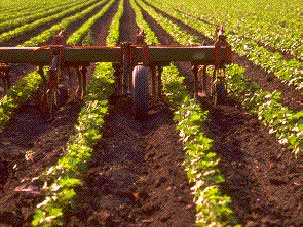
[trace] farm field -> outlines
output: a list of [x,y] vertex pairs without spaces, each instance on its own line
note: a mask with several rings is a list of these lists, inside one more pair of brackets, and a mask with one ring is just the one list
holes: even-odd
[[[38,68],[29,64],[10,64],[11,68],[9,75],[11,86],[6,90],[0,73],[0,226],[99,226],[116,227],[121,226],[180,227],[189,226],[214,227],[228,226],[241,227],[303,227],[303,86],[303,2],[299,0],[288,2],[280,0],[235,1],[231,2],[204,0],[197,5],[193,0],[178,2],[170,0],[86,0],[48,1],[44,0],[16,1],[2,0],[0,4],[0,60],[2,47],[17,47],[45,46],[53,42],[53,36],[64,30],[64,41],[68,46],[83,45],[116,46],[123,42],[135,43],[137,31],[145,31],[145,42],[149,45],[214,45],[216,26],[224,25],[225,34],[233,52],[233,63],[227,66],[225,71],[227,96],[222,103],[215,105],[210,95],[194,96],[194,77],[190,62],[172,62],[164,66],[161,73],[162,91],[159,99],[149,98],[150,107],[147,120],[139,120],[134,117],[134,101],[130,95],[116,96],[117,76],[114,72],[116,65],[109,62],[92,63],[80,72],[87,70],[87,91],[83,99],[79,98],[77,73],[75,68],[71,68],[71,76],[64,72],[64,80],[61,85],[68,90],[59,94],[58,106],[51,117],[41,110],[41,101],[46,84],[41,75],[48,79],[48,67]],[[208,66],[206,84],[210,88],[213,68]]]

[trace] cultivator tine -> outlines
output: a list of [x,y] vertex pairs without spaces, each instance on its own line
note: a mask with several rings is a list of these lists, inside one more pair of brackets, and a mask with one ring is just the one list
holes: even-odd
[[192,71],[194,75],[194,98],[196,98],[198,94],[198,90],[199,86],[198,85],[198,65],[196,64],[195,63],[192,67]]
[[86,94],[86,79],[87,67],[86,65],[82,65],[81,68],[81,77],[82,81],[81,79],[82,84],[81,93],[81,100]]
[[130,61],[130,44],[125,42],[121,44],[121,53],[122,71],[122,75],[123,80],[122,85],[122,95],[125,95],[130,93],[131,92],[132,82],[132,77]]
[[151,66],[152,80],[152,96],[156,98],[157,98],[156,86],[157,78],[156,66]]
[[10,83],[9,72],[11,67],[8,64],[4,63],[0,63],[0,77],[3,83],[3,85],[4,93],[8,93],[7,92],[10,87]]
[[157,92],[158,98],[161,98],[162,92],[162,84],[161,75],[163,70],[162,66],[157,66],[157,83],[158,87]]
[[114,64],[113,65],[114,70],[115,86],[114,84],[115,88],[115,94],[116,96],[120,96],[122,95],[123,85],[123,81],[122,74],[121,65],[117,63],[116,63]]
[[[5,47],[0,47],[0,61],[11,63],[32,63],[40,66],[38,71],[42,78],[45,86],[42,97],[47,110],[52,115],[55,107],[62,103],[64,98],[68,96],[62,95],[68,93],[64,86],[63,80],[66,79],[66,70],[69,76],[69,85],[71,77],[70,66],[75,67],[79,85],[75,93],[82,99],[86,92],[86,80],[87,68],[90,62],[113,62],[115,81],[115,95],[119,96],[132,94],[134,90],[144,98],[148,93],[148,89],[143,88],[151,76],[151,92],[156,101],[162,96],[162,83],[161,78],[162,66],[168,65],[172,62],[187,61],[192,63],[192,68],[194,76],[194,97],[198,97],[198,92],[201,87],[203,93],[207,93],[206,84],[206,65],[215,65],[213,83],[219,81],[225,83],[224,78],[218,77],[219,74],[224,76],[224,65],[231,62],[231,48],[225,39],[223,27],[217,27],[217,39],[214,46],[161,46],[147,45],[145,41],[145,35],[142,30],[137,34],[135,43],[122,43],[118,46],[114,47],[94,46],[78,47],[80,46],[66,46],[64,42],[64,31],[61,31],[59,35],[55,36],[51,45],[39,47],[13,47],[9,48]],[[6,91],[9,87],[8,72],[3,72],[3,65],[0,69],[1,79],[5,78],[4,85]],[[142,87],[138,86],[134,83],[132,69],[137,67],[139,73],[134,76],[138,80],[138,84],[143,83]],[[43,75],[42,65],[49,65],[49,76],[46,80]],[[211,86],[213,94],[218,91]],[[141,90],[146,90],[147,94],[142,94]]]

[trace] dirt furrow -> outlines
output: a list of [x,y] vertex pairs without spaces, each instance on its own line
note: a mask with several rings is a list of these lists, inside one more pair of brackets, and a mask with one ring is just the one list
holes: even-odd
[[91,32],[92,38],[95,44],[98,45],[106,45],[106,38],[108,35],[109,28],[113,17],[118,7],[119,1],[116,1],[102,17],[94,24],[90,30]]
[[[258,83],[262,89],[272,92],[276,90],[281,91],[281,103],[291,109],[295,111],[299,111],[303,110],[303,97],[300,91],[296,90],[293,86],[288,86],[284,84],[276,77],[275,77],[273,73],[266,73],[264,69],[260,66],[256,65],[245,57],[242,57],[233,52],[233,62],[238,64],[245,68],[245,74],[249,79]],[[186,25],[181,21],[171,16],[160,9],[153,6],[146,2],[145,3],[153,7],[157,12],[170,19],[179,26],[185,31],[195,36],[205,45],[210,45],[214,44],[214,41],[202,35],[202,34]]]
[[[73,128],[83,102],[74,99],[74,92],[77,86],[76,78],[74,75],[69,83],[70,97],[67,101],[54,115],[54,120],[50,121],[48,117],[40,112],[36,103],[41,94],[38,91],[29,102],[17,112],[6,128],[0,135],[0,167],[1,173],[0,190],[0,226],[30,226],[32,216],[37,204],[44,196],[41,190],[41,182],[32,179],[38,176],[48,167],[55,164],[62,154],[69,138],[73,133]],[[101,19],[105,25],[109,26],[111,18],[107,16],[107,19]],[[77,25],[73,23],[71,30],[75,30],[81,25],[80,21]],[[88,82],[91,77],[91,72],[93,67],[89,67],[88,74]],[[99,39],[104,41],[107,34],[100,34]]]
[[55,164],[64,150],[65,145],[72,133],[74,124],[81,106],[80,102],[71,102],[56,112],[54,121],[49,122],[47,117],[40,113],[36,106],[25,106],[17,112],[14,118],[0,135],[0,167],[1,171],[0,198],[0,225],[3,226],[29,226],[33,212],[37,203],[42,199],[43,195],[39,192],[41,185],[37,184],[38,181],[31,181],[36,177],[48,166]]
[[136,40],[136,35],[139,30],[136,23],[135,14],[134,10],[130,7],[130,4],[128,0],[125,0],[124,3],[124,12],[120,20],[120,28],[119,32],[120,34],[119,39],[119,43],[124,42],[130,42],[134,43]]
[[[112,97],[109,114],[106,120],[103,138],[94,149],[94,154],[89,164],[89,170],[83,175],[84,182],[83,186],[78,192],[78,196],[76,202],[77,208],[65,214],[65,226],[78,226],[103,225],[115,227],[121,226],[144,226],[165,227],[172,226],[179,227],[195,225],[195,214],[193,200],[185,172],[182,165],[184,158],[183,148],[175,129],[175,124],[172,118],[172,114],[167,104],[163,102],[149,112],[149,120],[142,122],[134,119],[131,99],[126,97]],[[121,31],[120,42],[129,41],[134,41],[137,30],[134,11],[130,8],[129,1],[125,0],[125,10],[121,20]]]
[[77,207],[73,212],[69,212],[65,218],[67,220],[66,226],[76,226],[103,225],[115,227],[121,226],[152,226],[156,227],[169,226],[194,226],[194,205],[185,173],[182,166],[184,155],[182,145],[178,140],[175,130],[175,124],[172,120],[172,115],[167,105],[159,106],[157,112],[151,116],[147,122],[139,122],[133,119],[131,103],[128,99],[115,100],[115,105],[111,106],[111,110],[106,121],[103,138],[95,148],[93,157],[89,165],[89,170],[84,176],[84,184],[82,189],[78,192]]
[[[220,168],[226,180],[221,189],[232,198],[232,207],[242,226],[264,226],[268,227],[287,226],[303,226],[302,200],[303,194],[302,190],[303,180],[302,168],[303,164],[302,160],[296,158],[285,149],[280,146],[273,136],[268,134],[268,129],[261,124],[257,119],[244,111],[236,107],[234,101],[230,100],[222,105],[215,107],[212,106],[210,100],[205,99],[201,99],[201,106],[209,110],[209,118],[207,122],[201,126],[210,138],[214,139],[214,144],[213,148],[218,154],[221,159],[220,164]],[[144,11],[145,18],[160,40],[165,40],[170,38],[165,31],[154,25],[157,23]],[[187,76],[186,84],[189,89],[192,89],[192,84],[188,84],[192,79],[190,64],[179,64],[181,73]]]

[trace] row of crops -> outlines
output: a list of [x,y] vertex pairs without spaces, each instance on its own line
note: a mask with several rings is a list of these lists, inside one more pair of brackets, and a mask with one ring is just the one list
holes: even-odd
[[[227,83],[229,86],[230,93],[239,98],[243,106],[253,114],[257,115],[259,119],[263,121],[266,125],[270,127],[270,132],[275,134],[280,143],[288,145],[289,148],[293,150],[295,154],[299,154],[302,149],[302,130],[303,123],[298,119],[302,119],[303,113],[302,111],[294,112],[285,107],[279,102],[280,94],[278,91],[272,94],[263,90],[256,84],[251,83],[243,76],[244,69],[237,65],[233,65],[227,69]],[[198,44],[198,38],[195,36],[187,33],[174,22],[155,10],[151,5],[142,2],[141,4],[156,21],[163,28],[179,43],[183,45],[194,44]],[[214,30],[214,26],[206,30],[202,30],[201,21],[196,21],[191,18],[180,17],[176,17],[189,26],[200,29],[198,31],[205,35],[212,34]],[[166,7],[161,5],[162,9],[164,7],[166,12],[171,12],[172,7]],[[231,42],[232,46],[234,47],[233,42]],[[172,15],[177,16],[177,13]]]
[[[216,24],[225,24],[228,39],[235,52],[246,57],[290,86],[294,86],[299,90],[303,88],[302,43],[298,29],[302,16],[299,1],[294,1],[290,7],[282,7],[273,1],[265,1],[260,5],[252,5],[240,0],[232,7],[224,1],[205,1],[197,6],[195,2],[190,0],[178,3],[178,8],[174,1],[144,0],[130,0],[131,7],[135,10],[137,26],[146,32],[146,40],[148,44],[159,44],[159,40],[145,19],[143,12],[147,12],[174,41],[182,45],[200,45],[200,38],[192,34],[188,33],[180,23],[188,26],[206,37],[213,39]],[[199,102],[193,99],[183,84],[185,78],[181,75],[176,66],[172,64],[164,68],[162,77],[164,92],[174,112],[174,119],[178,125],[176,129],[180,135],[186,154],[184,165],[190,182],[194,184],[192,188],[196,205],[196,222],[198,226],[238,226],[236,218],[229,206],[231,198],[220,191],[220,184],[225,180],[218,167],[219,162],[216,153],[212,151],[212,140],[205,136],[199,127],[208,117],[208,113]],[[113,89],[112,64],[98,63],[94,72],[83,107],[79,115],[74,134],[67,144],[65,154],[59,160],[57,164],[47,169],[39,178],[45,182],[44,189],[46,193],[45,199],[38,204],[32,224],[36,226],[63,226],[64,211],[73,207],[72,202],[77,195],[74,188],[82,184],[80,175],[86,168],[86,164],[93,151],[93,147],[102,137],[102,129],[108,109],[108,99]],[[103,1],[92,0],[88,1],[69,1],[53,1],[49,3],[42,1],[32,1],[31,5],[14,6],[4,0],[0,13],[0,42],[4,43],[17,36],[21,36],[49,23],[50,26],[21,44],[21,46],[36,46],[48,43],[51,37],[63,29],[68,29],[73,23],[88,17],[69,37],[67,43],[73,45],[80,44],[84,37],[88,35],[91,28],[118,1]],[[269,133],[274,134],[279,142],[299,157],[303,148],[303,112],[292,110],[280,103],[280,92],[268,92],[246,78],[244,68],[236,64],[227,67],[228,93],[239,101],[244,109],[254,115],[269,128]],[[0,130],[13,117],[14,111],[24,103],[39,86],[41,79],[38,73],[32,73],[22,77],[0,102]],[[106,45],[116,45],[119,38],[119,22],[123,12],[123,0],[119,0],[118,9],[113,17]],[[278,13],[282,15],[278,21],[272,17]],[[284,53],[290,54],[291,58],[285,58]],[[256,14],[246,14],[254,10]],[[262,8],[267,9],[266,14]]]
[[291,4],[279,1],[263,1],[253,2],[237,1],[232,4],[222,1],[204,1],[198,5],[193,1],[180,2],[176,8],[174,1],[166,1],[165,6],[178,11],[189,18],[193,18],[200,19],[211,25],[222,24],[226,26],[228,32],[234,35],[238,35],[243,39],[255,41],[292,55],[295,58],[302,60],[302,32],[299,28],[302,23],[302,3],[299,1],[292,1]]

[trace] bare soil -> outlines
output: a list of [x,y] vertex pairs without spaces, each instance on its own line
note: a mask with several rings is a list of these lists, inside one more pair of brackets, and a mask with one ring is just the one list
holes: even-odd
[[144,227],[151,226],[155,227],[174,226],[178,227],[187,226],[194,226],[195,220],[193,200],[182,165],[184,158],[183,148],[175,131],[175,124],[172,120],[172,114],[165,103],[158,107],[156,113],[150,114],[148,122],[140,122],[134,119],[131,106],[131,100],[125,98],[115,101],[107,118],[103,138],[94,149],[94,155],[89,165],[89,170],[83,175],[84,185],[78,193],[76,209],[65,214],[66,226],[104,226],[114,227],[123,226]]
[[[65,226],[83,226],[87,224],[101,225],[105,223],[110,226],[194,226],[195,216],[193,200],[184,170],[182,166],[184,155],[182,144],[178,140],[178,136],[175,131],[175,124],[172,120],[172,115],[167,104],[163,102],[158,103],[150,112],[149,120],[145,122],[139,122],[133,118],[131,99],[112,97],[110,110],[104,129],[104,137],[95,148],[88,172],[83,175],[84,187],[78,191],[77,209],[66,213]],[[49,166],[55,164],[64,151],[64,148],[69,137],[73,132],[73,126],[82,103],[71,101],[60,109],[55,115],[53,121],[49,121],[32,104],[35,100],[31,100],[28,105],[19,110],[4,132],[0,134],[0,159],[1,181],[0,226],[30,226],[35,205],[44,197],[41,191],[42,183],[34,179]],[[130,21],[134,24],[134,14],[126,0],[125,6],[126,10],[120,22],[125,26]],[[120,41],[134,41],[137,27],[122,30]],[[96,43],[104,45],[106,33],[98,34],[98,31],[94,31]],[[97,23],[95,28],[102,25],[108,27],[112,17],[108,16]]]
[[[131,97],[110,97],[110,110],[103,128],[103,137],[94,148],[94,153],[87,172],[82,174],[83,186],[77,190],[76,209],[65,211],[65,226],[148,227],[185,227],[195,226],[195,207],[188,182],[182,165],[184,158],[183,148],[175,129],[175,123],[172,119],[172,113],[164,97],[150,110],[148,121],[134,120]],[[228,99],[224,104],[214,107],[208,98],[200,98],[201,106],[209,111],[209,119],[201,127],[214,142],[214,149],[221,158],[219,166],[226,180],[221,189],[232,198],[232,207],[240,223],[247,227],[298,227],[303,226],[303,193],[302,189],[303,181],[303,163],[278,144],[276,140],[258,120],[240,108],[235,100]],[[54,119],[50,121],[40,113],[32,100],[17,112],[14,118],[0,135],[0,226],[26,227],[30,225],[36,204],[42,200],[41,183],[34,179],[44,170],[55,163],[63,153],[67,140],[72,134],[74,125],[82,103],[72,98],[55,113]],[[301,110],[301,100],[296,92],[273,79],[260,80],[261,76],[271,77],[260,69],[260,78],[254,76],[254,80],[261,84],[264,89],[280,89],[283,94],[283,104],[295,110]],[[121,36],[119,41],[134,41],[136,32],[134,13],[125,0],[125,12],[121,20]],[[118,3],[115,3],[106,16],[96,23],[92,32],[95,42],[104,46],[107,29]],[[177,44],[145,11],[144,16],[162,44]],[[192,92],[192,75],[189,63],[183,63],[178,65],[182,74],[186,76],[186,86]],[[257,67],[243,57],[236,57],[236,62],[252,72],[245,75],[252,77]],[[175,19],[177,23],[189,33],[197,35],[201,41],[212,42]]]
[[[225,183],[221,185],[221,189],[232,198],[232,207],[241,224],[247,227],[257,226],[272,227],[289,227],[293,226],[298,227],[303,225],[302,199],[303,195],[302,187],[303,183],[302,164],[302,159],[296,159],[287,149],[283,148],[261,123],[254,117],[242,110],[238,105],[236,100],[227,99],[225,103],[216,107],[213,106],[209,98],[200,98],[202,108],[209,110],[209,118],[205,124],[201,126],[210,138],[214,139],[214,144],[213,148],[218,154],[221,160],[219,166],[225,178]],[[171,40],[171,37],[164,30],[160,28],[152,18],[145,12],[144,16],[161,41],[166,44],[165,40]],[[192,85],[193,77],[189,64],[183,63],[178,65],[182,74],[186,76],[186,85],[191,90],[193,89]],[[191,34],[198,35],[196,31],[191,30],[178,20],[178,25]],[[237,63],[243,65],[250,61],[246,59],[237,57]],[[200,34],[201,43],[204,39]],[[162,13],[166,15],[163,11],[157,11]],[[205,38],[205,42],[210,41]]]
[[[178,140],[179,138],[175,130],[175,124],[172,119],[172,114],[165,102],[160,102],[150,110],[148,120],[143,122],[134,119],[131,97],[112,97],[110,112],[106,120],[103,138],[94,149],[94,155],[89,164],[89,170],[83,175],[84,183],[83,187],[78,191],[77,208],[65,214],[65,226],[121,226],[177,226],[195,226],[195,216],[193,200],[188,182],[182,165],[184,158],[184,153],[182,145]],[[121,19],[120,42],[129,41],[134,41],[137,30],[137,26],[128,26],[136,24],[133,10],[129,8],[129,2],[125,0],[125,12]]]

